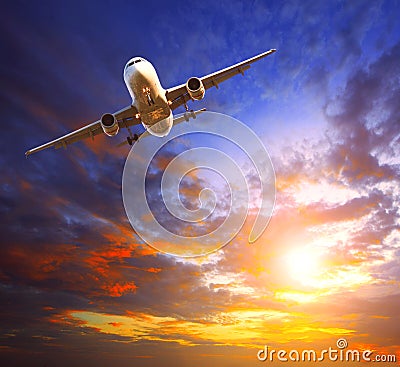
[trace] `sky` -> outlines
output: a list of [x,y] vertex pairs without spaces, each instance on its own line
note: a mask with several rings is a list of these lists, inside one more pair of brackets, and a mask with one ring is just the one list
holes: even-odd
[[[266,345],[276,349],[320,350],[335,346],[338,338],[346,338],[350,349],[372,350],[375,355],[395,354],[400,365],[400,143],[400,1],[172,1],[159,3],[150,0],[145,2],[123,1],[27,1],[3,2],[0,16],[1,74],[0,215],[0,360],[2,365],[19,366],[185,366],[260,366],[256,353]],[[259,136],[269,151],[276,175],[276,205],[265,234],[251,245],[247,241],[253,218],[249,217],[238,236],[220,251],[199,258],[185,259],[156,252],[135,235],[125,213],[121,192],[123,167],[130,148],[115,146],[127,136],[123,133],[113,138],[103,136],[59,150],[47,150],[25,158],[24,151],[98,119],[103,113],[116,111],[131,102],[122,77],[123,66],[132,56],[141,56],[153,63],[165,89],[185,82],[189,77],[205,75],[272,48],[278,49],[275,54],[253,65],[243,78],[241,74],[206,92],[205,99],[190,106],[228,114],[245,123]],[[194,202],[204,180],[194,179],[185,183],[185,196]],[[161,174],[166,162],[171,161],[171,151],[165,151],[156,166],[156,176]],[[319,365],[334,366],[340,362],[327,361]]]

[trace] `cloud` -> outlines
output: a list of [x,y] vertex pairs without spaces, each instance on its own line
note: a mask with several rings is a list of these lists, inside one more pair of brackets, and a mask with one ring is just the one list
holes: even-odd
[[[362,345],[393,346],[398,339],[398,293],[399,141],[399,57],[397,4],[352,2],[351,6],[329,3],[253,3],[244,7],[240,1],[225,3],[198,3],[189,9],[169,3],[157,13],[142,4],[124,4],[124,8],[104,4],[58,7],[14,4],[7,7],[0,17],[5,56],[0,70],[4,86],[0,92],[4,124],[2,128],[0,195],[0,310],[2,317],[2,352],[8,364],[71,365],[132,364],[132,358],[144,365],[203,364],[218,361],[222,366],[255,362],[254,343],[272,339],[277,344],[329,340],[343,333]],[[131,102],[121,79],[121,70],[127,59],[138,53],[155,63],[164,87],[184,82],[186,77],[210,72],[273,47],[279,52],[249,70],[245,78],[237,77],[206,96],[207,107],[244,116],[259,134],[278,124],[277,133],[267,137],[278,145],[273,157],[277,175],[278,194],[276,211],[266,232],[258,242],[250,246],[247,241],[253,218],[251,214],[237,238],[217,254],[194,260],[184,260],[157,253],[137,238],[125,216],[120,194],[124,154],[113,149],[114,139],[98,139],[62,150],[44,152],[25,160],[25,149],[96,119],[105,111],[113,111]],[[297,250],[307,251],[326,268],[295,280],[284,258]],[[179,228],[158,205],[160,171],[175,152],[166,151],[147,182],[154,208],[171,228]],[[205,183],[200,175],[194,175],[182,183],[182,198],[190,209],[197,206],[197,193]],[[210,228],[221,220],[227,196],[220,196],[220,210],[205,227]],[[125,325],[145,335],[134,342]],[[288,142],[281,132],[287,126],[297,143]],[[250,171],[251,191],[260,189]],[[323,114],[310,114],[320,107]],[[238,363],[232,356],[242,356]]]
[[400,71],[396,61],[400,54],[400,44],[397,44],[374,63],[366,70],[359,70],[348,82],[342,95],[334,101],[330,102],[326,107],[327,116],[334,128],[340,142],[332,151],[328,159],[327,163],[336,168],[348,182],[356,184],[360,183],[372,183],[386,179],[394,179],[398,174],[398,167],[385,162],[384,156],[396,156],[396,144],[399,140],[398,129],[398,123],[400,111],[396,102],[400,94],[400,86],[396,76]]

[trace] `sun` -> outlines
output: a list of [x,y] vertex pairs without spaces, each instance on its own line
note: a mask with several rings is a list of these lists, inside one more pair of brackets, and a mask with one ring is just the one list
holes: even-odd
[[320,255],[315,249],[308,247],[304,247],[299,249],[294,250],[286,255],[286,264],[288,268],[289,273],[292,279],[300,283],[305,286],[311,286],[315,285],[317,278],[321,271],[320,266],[320,261],[319,259]]

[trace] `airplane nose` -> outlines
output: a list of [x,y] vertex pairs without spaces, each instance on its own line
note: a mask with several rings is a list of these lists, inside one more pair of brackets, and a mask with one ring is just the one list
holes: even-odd
[[125,71],[125,75],[129,76],[130,78],[134,76],[138,76],[143,74],[143,71],[140,65],[130,65]]
[[129,81],[130,80],[136,76],[138,75],[138,71],[136,67],[134,65],[130,65],[132,66],[127,67],[124,72],[124,77],[125,81]]

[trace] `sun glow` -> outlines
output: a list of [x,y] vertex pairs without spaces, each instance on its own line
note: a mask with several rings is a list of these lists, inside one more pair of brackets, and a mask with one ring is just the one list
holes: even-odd
[[303,285],[312,285],[315,283],[315,279],[321,271],[319,262],[319,258],[320,254],[316,250],[306,247],[301,249],[295,250],[286,256],[286,261],[289,271],[289,273],[292,279],[299,282]]
[[[371,278],[366,267],[359,264],[331,264],[326,261],[326,256],[321,248],[308,246],[292,251],[285,257],[288,273],[294,282],[289,289],[281,290],[275,294],[278,299],[283,299],[302,303],[311,302],[322,296],[334,293],[345,288],[350,289],[354,289],[360,286],[371,282]],[[306,292],[303,287],[306,287]]]
[[345,335],[351,333],[351,329],[328,327],[318,321],[312,322],[312,317],[306,314],[298,313],[292,313],[269,309],[234,309],[206,316],[187,320],[178,317],[160,316],[144,313],[129,313],[122,315],[105,314],[87,311],[72,311],[67,314],[67,319],[77,322],[81,328],[92,328],[94,331],[112,336],[119,336],[131,341],[158,341],[176,343],[186,346],[194,346],[212,342],[212,343],[256,348],[266,340],[279,340],[285,343],[295,340],[314,339],[325,339],[328,335],[336,334]]
[[275,293],[275,298],[278,300],[289,301],[293,301],[299,303],[307,303],[312,302],[316,300],[318,296],[318,294],[313,292],[308,293],[304,292],[298,292],[290,290],[288,291],[279,291]]

